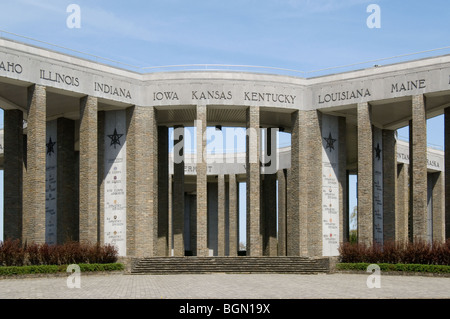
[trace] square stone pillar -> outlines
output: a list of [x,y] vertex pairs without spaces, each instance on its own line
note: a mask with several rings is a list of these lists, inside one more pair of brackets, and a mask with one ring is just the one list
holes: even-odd
[[169,152],[168,139],[168,127],[164,126],[158,126],[158,135],[157,142],[158,152],[157,156],[158,166],[158,235],[158,242],[157,255],[162,256],[168,256],[169,254],[169,201],[169,160],[168,156]]
[[278,253],[277,251],[278,256],[286,256],[286,193],[287,195],[286,188],[286,172],[283,170],[278,170],[277,174],[278,188],[278,234],[277,238],[278,244]]
[[23,123],[23,112],[20,110],[5,110],[4,113],[4,211],[3,209],[4,217],[4,239],[22,239],[22,193],[24,165],[24,146]]
[[217,251],[218,256],[225,256],[226,241],[225,237],[226,231],[225,213],[226,207],[226,198],[225,177],[223,174],[219,174],[218,177],[218,230],[217,234],[218,240],[218,253]]
[[127,214],[127,255],[138,257],[148,257],[157,255],[158,198],[159,196],[157,187],[158,183],[158,134],[157,130],[155,109],[153,107],[133,106],[127,110],[127,124],[128,128],[127,135]]
[[239,205],[238,201],[239,197],[239,185],[236,179],[236,175],[230,173],[229,178],[229,256],[237,256],[237,255],[239,249],[238,244],[239,246]]
[[383,241],[393,241],[397,238],[395,236],[396,230],[396,218],[397,196],[396,190],[397,188],[397,152],[395,131],[391,130],[382,130],[382,143],[383,147],[382,151],[383,165]]
[[343,222],[343,230],[342,243],[346,243],[350,241],[350,220],[351,214],[350,209],[351,211],[350,204],[350,199],[348,194],[350,193],[349,188],[350,190],[350,176],[351,174],[349,170],[346,170],[346,189],[345,191],[347,195],[344,197],[345,203],[345,208],[344,213],[342,218]]
[[340,243],[347,242],[349,238],[349,215],[348,213],[349,209],[348,198],[349,200],[348,191],[347,150],[346,128],[347,126],[345,117],[339,117],[338,122],[339,129],[338,142],[338,148],[339,152],[338,157],[339,164],[338,173],[339,189],[340,197],[339,195],[340,209],[339,213],[340,225],[339,224],[340,231]]
[[208,212],[207,177],[207,166],[205,154],[206,154],[206,139],[207,117],[207,109],[206,105],[197,105],[196,112],[197,116],[196,125],[196,134],[197,155],[196,162],[197,168],[196,172],[197,186],[197,198],[196,202],[197,206],[196,213],[197,211],[197,256],[209,256],[208,241],[208,220],[207,216]]
[[[106,129],[105,125],[106,119],[106,111],[97,111],[97,123],[98,149],[97,158],[98,160],[97,164],[98,194],[98,219],[98,236],[100,244],[105,244],[105,182],[105,158],[106,154],[104,144],[105,143]],[[134,237],[130,237],[133,232],[133,223],[127,223],[127,254],[134,255]],[[80,165],[78,165],[78,169],[80,169]],[[130,216],[132,214],[127,214]],[[127,125],[129,124],[127,121]]]
[[308,256],[314,257],[323,255],[323,243],[322,245],[323,234],[317,229],[321,229],[323,224],[322,219],[322,166],[320,165],[322,154],[323,145],[322,141],[323,139],[321,130],[322,122],[322,117],[321,113],[315,110],[305,111],[306,121],[305,123],[307,131],[307,138],[305,146],[302,150],[305,155],[305,166],[301,169],[306,171],[306,183],[303,187],[306,185],[307,203],[307,230]]
[[[313,189],[317,190],[309,195],[309,200],[314,206],[317,202],[321,203],[321,209],[315,208],[314,210],[319,212],[320,220],[310,215],[314,222],[308,220],[309,231],[316,229],[321,229],[322,238],[309,236],[313,238],[313,242],[321,243],[321,247],[315,249],[314,256],[326,256],[330,257],[339,255],[339,244],[343,242],[344,225],[349,224],[345,213],[346,209],[346,145],[346,125],[345,118],[320,113],[320,117],[310,123],[320,122],[320,131],[322,139],[321,148],[321,159],[322,165],[313,165],[314,160],[309,159],[307,163],[311,166],[308,170],[315,173],[307,184]],[[321,187],[321,196],[313,195],[318,193],[318,187]],[[314,132],[314,129],[310,129],[309,132]]]
[[88,242],[95,243],[99,241],[97,212],[98,210],[98,145],[98,105],[96,97],[87,96],[80,99],[80,162],[79,167],[80,173],[79,204],[79,215],[80,219],[79,226],[79,236],[80,242]]
[[260,211],[261,211],[260,204],[260,115],[258,106],[251,106],[247,109],[246,116],[246,125],[247,131],[246,140],[246,158],[247,184],[246,182],[247,204],[247,256],[262,256],[262,244],[260,218],[261,218]]
[[76,177],[79,173],[76,169],[76,158],[74,149],[75,139],[75,121],[65,118],[57,118],[57,145],[54,146],[57,148],[57,225],[57,243],[60,244],[70,241],[75,241],[79,240],[79,215],[78,198],[79,186]]
[[378,245],[383,245],[383,229],[384,231],[383,224],[383,194],[384,196],[383,187],[384,186],[383,179],[383,172],[384,168],[383,161],[383,138],[382,129],[377,127],[373,126],[373,193],[373,237],[374,243]]
[[406,164],[399,164],[397,167],[397,185],[396,196],[397,200],[396,204],[395,225],[394,232],[395,230],[395,241],[400,242],[406,243],[408,240],[408,225],[409,201],[409,166]]
[[358,242],[367,245],[372,245],[373,239],[373,139],[373,131],[371,117],[371,106],[366,102],[357,104],[357,120],[358,126],[357,130],[358,148],[358,178],[357,176],[358,184],[357,188],[358,200],[358,212],[357,216],[358,232]]
[[208,226],[207,225],[208,237],[208,251],[210,255],[217,256],[218,248],[218,235],[217,237],[218,229],[218,184],[215,182],[208,182],[207,186],[208,188],[208,197],[207,208],[208,216],[207,220]]
[[277,176],[277,133],[278,129],[267,128],[264,140],[265,144],[265,150],[263,154],[262,185],[262,204],[261,211],[262,215],[263,241],[263,256],[277,256],[277,188],[276,184]]
[[431,227],[432,231],[432,241],[443,242],[445,241],[445,205],[444,182],[444,172],[436,172],[428,175],[431,180],[432,188],[432,223]]
[[186,206],[189,206],[189,237],[190,249],[193,255],[195,255],[197,250],[196,246],[197,244],[197,215],[196,211],[197,207],[196,201],[197,199],[195,195],[188,195],[187,197],[190,203]]
[[412,120],[410,126],[410,152],[411,178],[410,187],[412,199],[411,200],[412,224],[412,240],[427,240],[427,141],[426,122],[425,99],[424,95],[416,95],[412,97]]
[[45,197],[46,175],[46,88],[39,85],[32,85],[28,90],[28,107],[27,130],[27,152],[26,169],[24,173],[23,190],[23,223],[22,241],[41,243],[45,243]]
[[172,209],[173,244],[173,256],[185,256],[184,237],[184,214],[185,206],[184,199],[185,201],[184,186],[184,127],[179,126],[174,128],[174,154],[173,185],[172,196],[173,200]]
[[168,255],[171,256],[173,255],[173,175],[169,174],[168,195]]
[[292,127],[291,140],[291,167],[287,172],[287,199],[286,222],[286,247],[288,256],[304,256],[308,255],[307,238],[307,185],[306,181],[307,177],[306,166],[306,158],[304,155],[304,150],[307,149],[306,140],[307,133],[305,112],[295,111],[291,116]]
[[444,178],[445,182],[445,237],[446,239],[450,238],[450,107],[444,108],[444,124],[445,132],[444,130],[445,139],[444,137],[445,149],[445,174]]

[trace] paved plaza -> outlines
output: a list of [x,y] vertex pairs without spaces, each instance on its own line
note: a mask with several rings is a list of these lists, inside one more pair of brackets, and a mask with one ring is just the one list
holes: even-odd
[[81,275],[81,288],[67,288],[67,276],[32,278],[10,279],[0,279],[0,299],[7,299],[186,299],[342,299],[407,299],[411,298],[430,299],[450,299],[450,278],[418,276],[397,276],[380,274],[380,288],[367,288],[367,281],[369,274],[346,274],[340,273],[312,275],[266,274],[233,274],[173,275],[133,275],[116,273],[97,275]]

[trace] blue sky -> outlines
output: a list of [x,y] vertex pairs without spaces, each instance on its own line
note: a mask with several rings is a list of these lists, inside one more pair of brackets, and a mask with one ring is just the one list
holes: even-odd
[[[154,1],[106,1],[16,0],[2,2],[0,13],[0,29],[132,65],[140,68],[165,65],[192,64],[233,64],[267,66],[308,71],[378,59],[450,46],[448,21],[450,6],[448,0],[418,1],[380,0],[228,0],[188,1],[176,0]],[[443,145],[443,122],[440,116],[429,125],[428,140],[430,144]],[[368,28],[366,21],[370,14],[365,11],[369,4],[378,4],[381,10],[381,28]],[[81,28],[68,28],[66,22],[69,15],[65,9],[71,4],[77,4],[80,8]],[[410,56],[406,59],[414,59],[433,55],[450,54],[449,49]],[[322,72],[307,73],[310,76],[347,71],[348,67]],[[376,64],[401,62],[404,58],[385,61]],[[400,136],[408,136],[407,130],[401,130]],[[374,63],[358,65],[358,68],[370,66]],[[0,124],[4,115],[0,114]]]
[[[215,0],[193,1],[172,0],[158,1],[105,1],[17,0],[3,2],[0,14],[0,29],[12,32],[138,66],[152,66],[193,63],[239,64],[273,66],[301,70],[311,70],[436,48],[446,45],[449,1],[434,0],[430,6],[428,1],[322,0],[243,0],[219,1]],[[365,10],[370,3],[378,4],[381,9],[381,29],[369,29],[365,23],[369,14]],[[71,29],[66,26],[67,5],[78,4],[81,10],[81,29]]]

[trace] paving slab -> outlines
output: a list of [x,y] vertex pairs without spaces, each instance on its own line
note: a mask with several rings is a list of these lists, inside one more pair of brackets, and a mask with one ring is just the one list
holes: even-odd
[[345,274],[341,273],[312,275],[286,274],[233,274],[169,275],[135,275],[114,273],[98,275],[80,275],[80,288],[69,288],[67,284],[69,274],[65,276],[33,278],[5,279],[0,279],[0,299],[7,299],[186,299],[417,299],[450,299],[450,278],[418,276],[400,276],[388,275],[379,277],[379,288],[369,288],[367,282],[370,274]]

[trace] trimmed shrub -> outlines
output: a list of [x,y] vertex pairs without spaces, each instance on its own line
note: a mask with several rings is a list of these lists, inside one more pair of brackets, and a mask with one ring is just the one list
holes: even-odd
[[28,263],[32,265],[37,265],[41,264],[41,257],[40,247],[38,244],[34,243],[28,245],[25,242],[24,249],[27,253]]
[[25,260],[25,251],[21,245],[19,240],[8,240],[0,243],[0,265],[11,266],[20,266],[24,264]]
[[352,243],[347,242],[342,244],[341,244],[339,248],[340,257],[340,261],[344,263],[354,263],[361,262],[364,258],[366,248],[364,244]]
[[104,245],[73,242],[69,242],[61,245],[54,245],[31,243],[26,243],[22,246],[19,240],[7,240],[0,243],[0,266],[14,266],[37,265],[61,265],[74,264],[115,263],[117,260],[117,249],[112,245],[108,244]]
[[440,242],[434,242],[430,244],[424,241],[417,240],[413,243],[386,242],[384,245],[375,245],[368,247],[363,244],[357,244],[345,243],[341,245],[339,249],[340,255],[340,261],[343,263],[365,263],[416,264],[450,265],[450,239],[444,243]]

